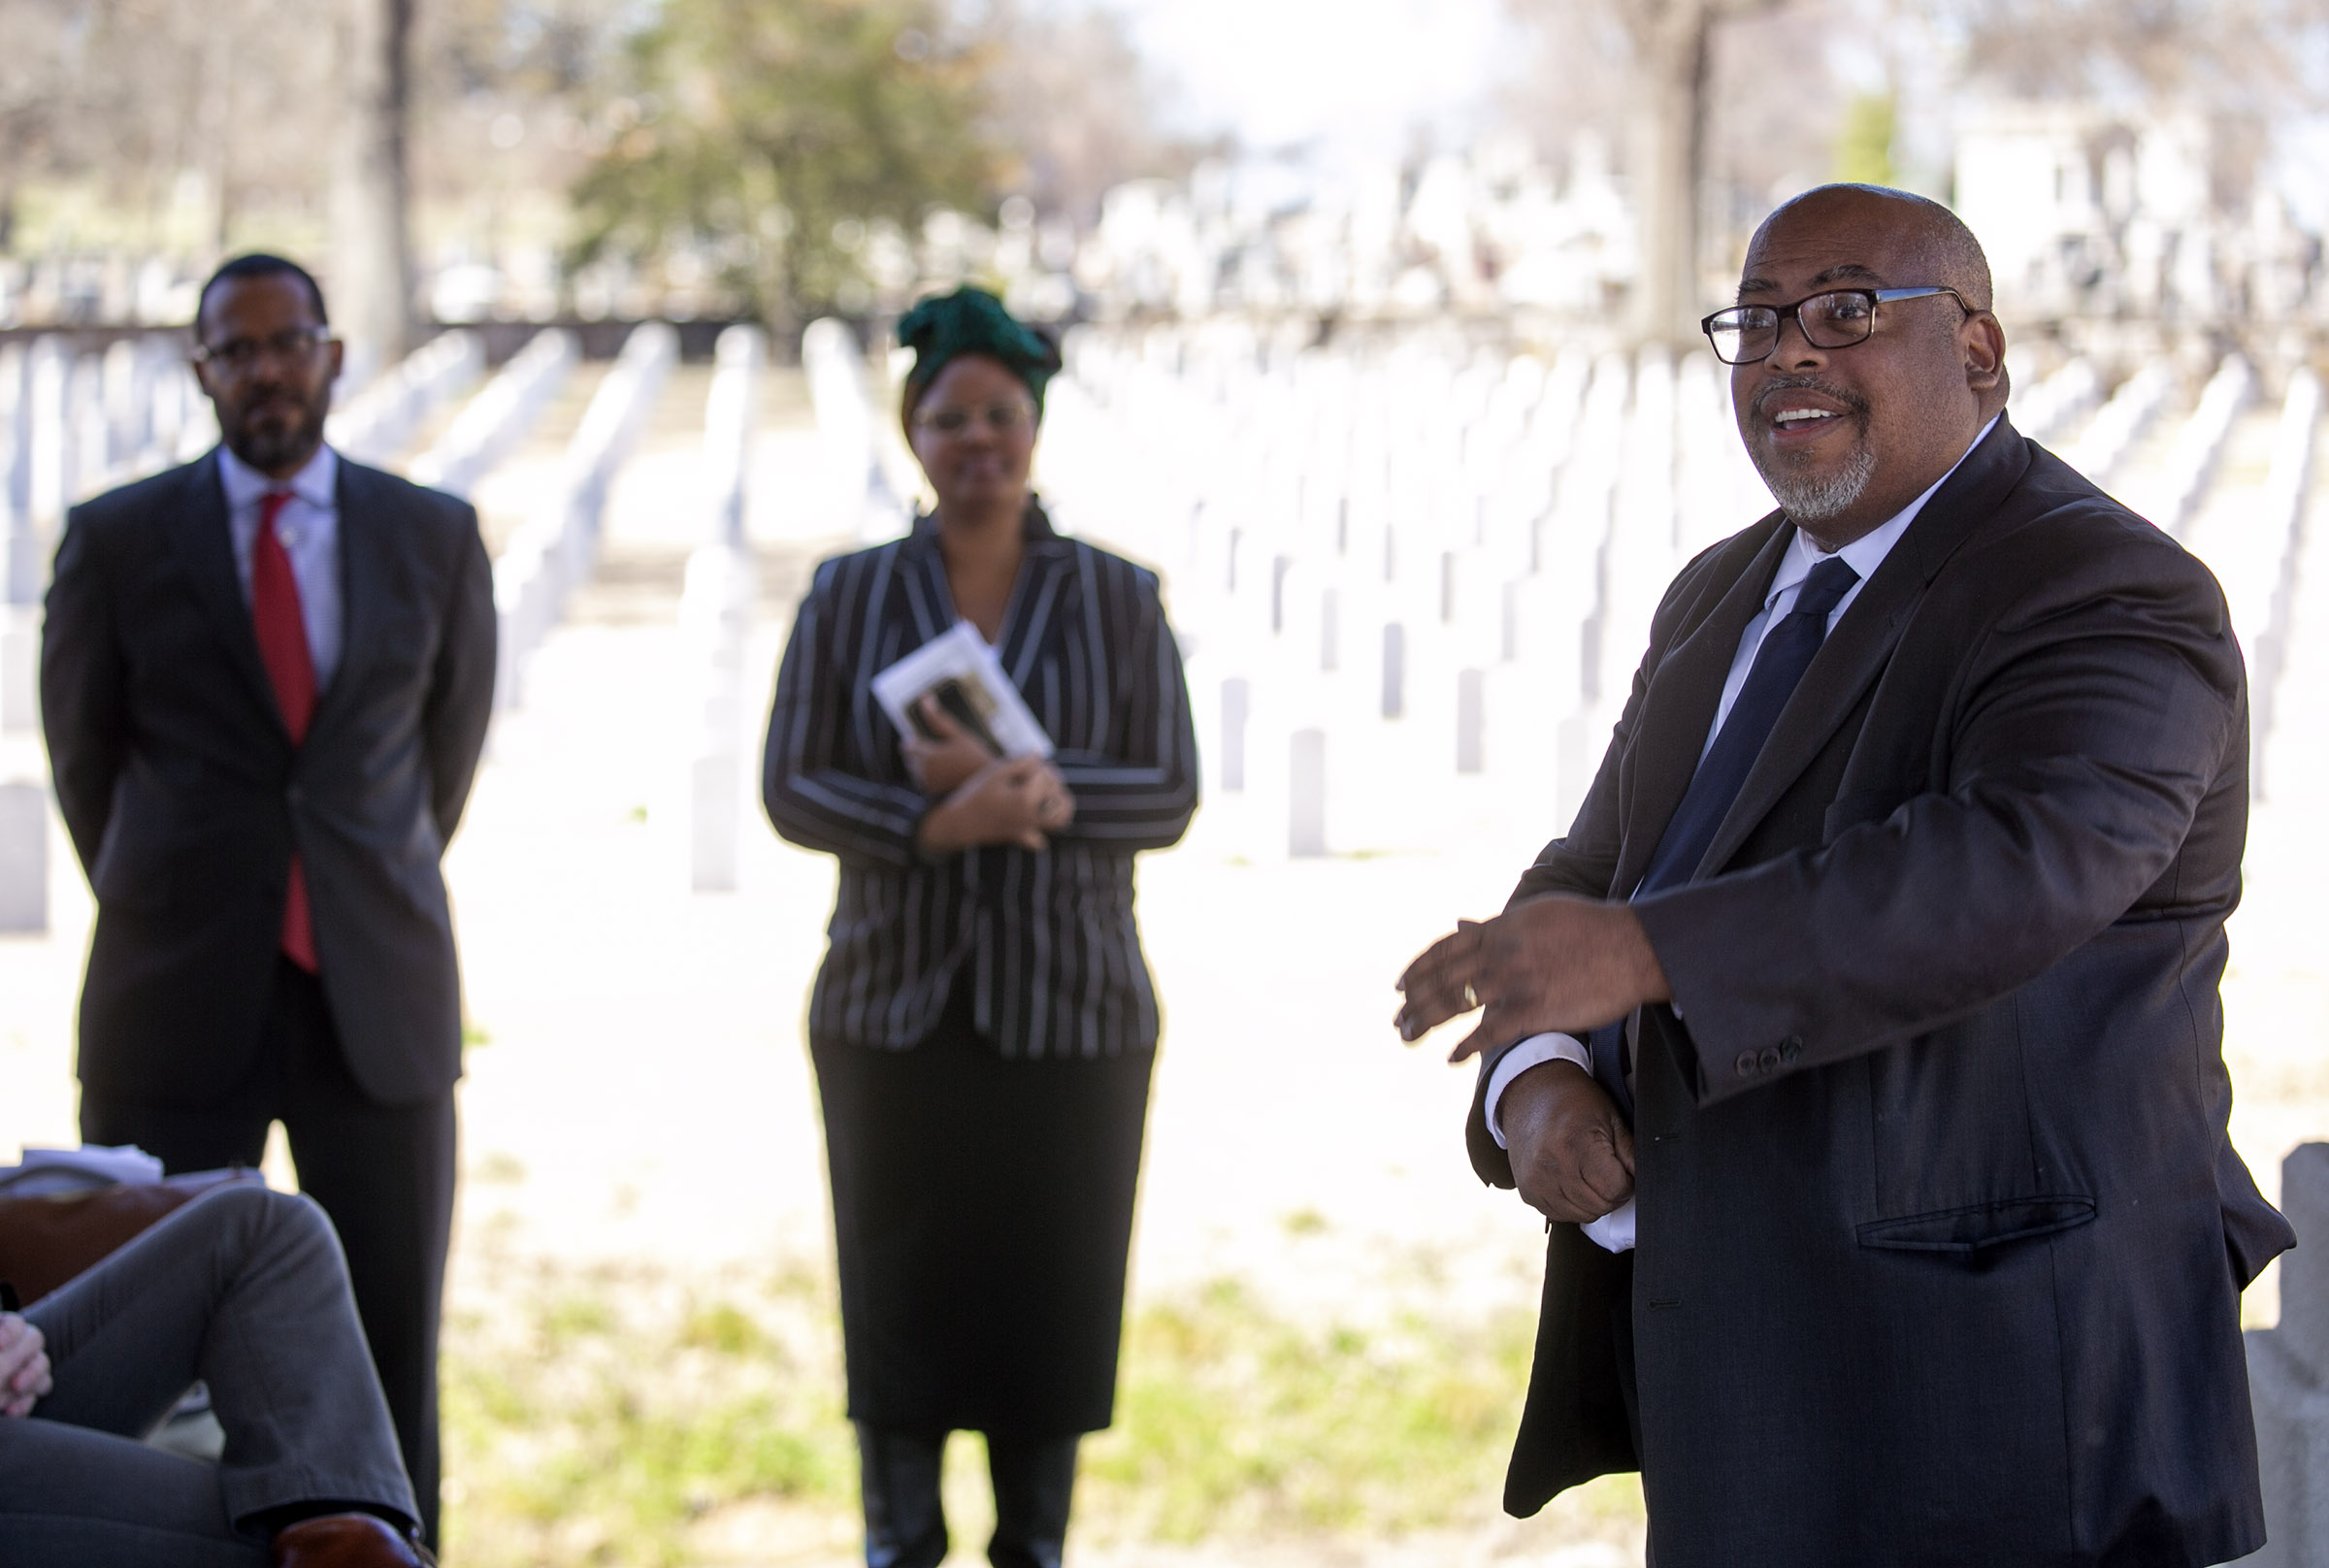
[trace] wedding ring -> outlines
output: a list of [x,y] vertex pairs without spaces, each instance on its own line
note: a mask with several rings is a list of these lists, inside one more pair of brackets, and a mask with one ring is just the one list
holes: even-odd
[[1463,999],[1467,1011],[1477,1009],[1480,1005],[1479,999],[1471,983],[1467,980],[1463,987]]

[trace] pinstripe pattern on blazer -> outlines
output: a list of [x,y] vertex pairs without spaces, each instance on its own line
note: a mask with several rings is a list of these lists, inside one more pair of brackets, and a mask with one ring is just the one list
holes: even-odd
[[1160,1030],[1156,996],[1139,944],[1132,907],[1133,853],[1171,845],[1185,833],[1198,797],[1195,737],[1181,664],[1153,572],[1053,530],[1039,505],[1030,502],[1025,555],[997,643],[1002,666],[1057,746],[1054,762],[1077,800],[1076,819],[1042,853],[993,845],[934,860],[919,853],[914,833],[929,803],[905,769],[898,733],[869,691],[872,676],[957,620],[932,518],[920,518],[908,538],[822,562],[798,614],[777,678],[762,776],[766,809],[779,835],[840,861],[829,951],[812,989],[808,1028],[817,1043],[909,1049],[935,1025],[957,973],[969,979],[977,1027],[1006,1057],[1100,1057],[1152,1047]]

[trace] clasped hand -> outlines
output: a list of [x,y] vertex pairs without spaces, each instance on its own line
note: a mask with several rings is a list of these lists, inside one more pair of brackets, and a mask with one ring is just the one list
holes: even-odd
[[52,1390],[50,1366],[41,1330],[16,1313],[0,1313],[0,1417],[17,1418],[27,1416],[39,1399]]
[[1038,853],[1048,846],[1048,836],[1071,824],[1075,811],[1074,798],[1056,768],[1040,758],[999,759],[927,696],[918,708],[934,736],[908,735],[901,744],[907,768],[925,794],[939,800],[923,819],[919,833],[920,846],[930,854],[945,854],[983,845],[1012,843]]

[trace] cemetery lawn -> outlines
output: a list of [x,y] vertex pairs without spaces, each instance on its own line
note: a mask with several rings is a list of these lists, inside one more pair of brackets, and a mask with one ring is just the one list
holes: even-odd
[[[683,1278],[666,1269],[509,1263],[487,1257],[492,1306],[448,1318],[444,1351],[446,1561],[468,1568],[607,1563],[660,1568],[730,1562],[843,1565],[857,1553],[855,1444],[843,1415],[837,1316],[830,1275],[804,1268]],[[1128,1328],[1115,1428],[1086,1442],[1077,1498],[1077,1554],[1106,1557],[1112,1546],[1381,1543],[1421,1532],[1494,1530],[1505,1456],[1525,1383],[1533,1315],[1513,1311],[1457,1325],[1418,1312],[1365,1326],[1292,1321],[1231,1279],[1136,1306]],[[1615,1481],[1581,1489],[1558,1503],[1565,1540],[1639,1537],[1639,1489]],[[947,1490],[958,1559],[980,1561],[988,1520],[982,1450],[966,1436],[950,1452]]]

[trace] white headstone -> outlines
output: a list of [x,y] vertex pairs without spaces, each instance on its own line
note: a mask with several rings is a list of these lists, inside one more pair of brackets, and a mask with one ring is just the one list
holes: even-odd
[[1327,816],[1328,765],[1326,732],[1315,727],[1295,730],[1290,736],[1289,772],[1289,855],[1299,858],[1322,857],[1328,854]]
[[1457,678],[1456,770],[1460,774],[1480,774],[1486,770],[1486,673],[1480,669],[1460,670]]
[[2329,1143],[2300,1145],[2283,1162],[2280,1208],[2298,1234],[2298,1246],[2280,1259],[2280,1323],[2278,1328],[2247,1333],[2248,1367],[2269,1542],[2263,1551],[2243,1560],[2244,1568],[2316,1568],[2329,1561]]
[[1246,757],[1251,690],[1247,676],[1231,676],[1221,681],[1219,769],[1220,787],[1227,792],[1242,793],[1246,786]]
[[31,518],[36,529],[54,529],[63,517],[77,467],[73,400],[74,361],[67,345],[59,339],[46,337],[36,341],[31,351],[29,442],[29,491]]
[[35,731],[39,725],[38,672],[41,622],[41,612],[37,605],[0,604],[0,733]]
[[48,790],[41,784],[19,780],[0,782],[0,931],[36,932],[48,930]]

